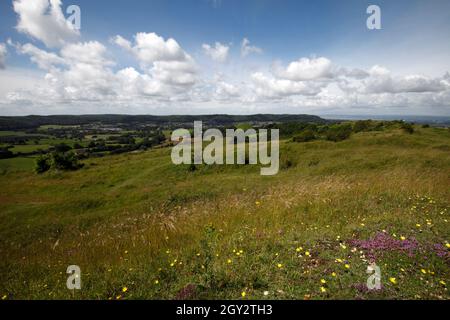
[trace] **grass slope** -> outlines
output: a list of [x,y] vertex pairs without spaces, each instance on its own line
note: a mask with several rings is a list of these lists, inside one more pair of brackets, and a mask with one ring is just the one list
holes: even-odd
[[[192,172],[185,166],[174,166],[170,160],[170,149],[164,148],[146,152],[86,160],[86,167],[76,172],[54,172],[39,176],[28,171],[4,169],[0,179],[0,296],[5,299],[54,299],[58,298],[93,299],[175,299],[223,298],[268,299],[367,299],[380,298],[449,299],[447,287],[450,283],[450,252],[446,246],[450,238],[450,132],[437,128],[417,129],[411,136],[399,130],[360,133],[343,142],[318,141],[307,143],[281,142],[282,168],[277,176],[263,177],[256,166],[201,166]],[[367,266],[373,259],[382,270],[382,289],[377,291],[366,290]],[[82,272],[82,290],[71,292],[66,287],[66,267],[72,264],[80,265]]]

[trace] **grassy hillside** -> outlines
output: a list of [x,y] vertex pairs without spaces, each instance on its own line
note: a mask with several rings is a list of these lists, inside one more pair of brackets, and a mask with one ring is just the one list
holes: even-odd
[[[170,149],[166,148],[143,152],[86,160],[84,169],[74,172],[53,172],[37,175],[26,169],[4,167],[0,180],[0,295],[3,299],[38,299],[73,298],[105,299],[174,298],[193,299],[204,298],[281,299],[380,298],[449,299],[450,271],[450,165],[450,132],[445,129],[416,127],[414,135],[395,129],[378,132],[361,132],[342,142],[317,141],[304,143],[281,141],[281,173],[271,177],[260,176],[258,166],[198,166],[194,172],[186,166],[174,166],[170,159]],[[366,289],[367,265],[373,260],[381,267],[382,289],[375,292]],[[82,272],[82,290],[71,292],[66,287],[66,267],[71,264],[80,265]]]

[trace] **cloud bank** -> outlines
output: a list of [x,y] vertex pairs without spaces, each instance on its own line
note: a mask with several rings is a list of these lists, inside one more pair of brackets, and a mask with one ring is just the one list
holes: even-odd
[[[450,110],[450,76],[447,72],[441,77],[430,78],[420,74],[396,75],[385,67],[377,65],[367,69],[352,68],[336,64],[328,57],[300,57],[293,61],[258,62],[247,68],[251,55],[264,55],[263,50],[244,38],[233,56],[233,47],[219,42],[200,45],[198,55],[189,54],[174,38],[165,38],[153,32],[137,32],[130,40],[118,34],[113,36],[108,44],[97,41],[80,41],[81,35],[66,22],[62,13],[60,0],[38,0],[31,2],[23,0],[15,0],[13,4],[18,17],[17,30],[29,36],[35,42],[0,44],[0,68],[4,68],[7,48],[11,48],[21,55],[27,56],[43,74],[42,81],[36,82],[34,86],[11,91],[0,99],[0,109],[10,113],[15,109],[28,112],[44,110],[48,113],[58,112],[69,113],[103,112],[112,113],[232,113],[245,113],[274,111],[289,112],[312,112],[353,108],[357,109],[390,108],[418,110],[423,107]],[[113,54],[115,48],[119,48],[134,61],[133,65],[123,66]],[[217,65],[212,68],[205,68],[202,59]]]

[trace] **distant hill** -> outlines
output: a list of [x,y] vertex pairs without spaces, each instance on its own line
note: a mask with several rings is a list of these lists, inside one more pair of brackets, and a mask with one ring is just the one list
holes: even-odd
[[44,125],[83,125],[92,123],[115,124],[124,123],[122,124],[139,123],[159,124],[176,123],[191,123],[194,121],[202,121],[209,125],[228,125],[241,122],[305,122],[324,123],[328,121],[317,116],[301,114],[297,115],[285,114],[276,115],[272,114],[240,115],[228,115],[224,114],[210,115],[174,115],[166,116],[144,115],[124,115],[112,114],[110,115],[62,115],[40,116],[31,115],[29,116],[16,116],[10,117],[4,116],[0,116],[0,130],[32,129]]

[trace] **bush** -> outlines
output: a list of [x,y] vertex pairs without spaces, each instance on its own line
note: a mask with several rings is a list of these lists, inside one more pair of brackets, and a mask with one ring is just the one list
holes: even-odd
[[351,135],[352,131],[352,127],[351,124],[343,124],[341,125],[335,125],[331,127],[326,131],[325,135],[327,140],[337,142],[342,141],[348,139]]
[[14,156],[13,152],[12,152],[7,148],[0,148],[0,159],[4,159],[13,158]]
[[64,143],[62,143],[55,146],[55,151],[58,153],[63,153],[68,151],[72,149],[70,146]]
[[412,124],[405,122],[404,121],[401,125],[401,129],[405,131],[407,133],[412,134],[414,133],[414,129],[412,125]]
[[51,161],[51,168],[55,169],[64,170],[75,170],[79,169],[83,165],[79,164],[78,160],[73,152],[60,153],[56,152],[52,154]]
[[369,131],[371,127],[372,123],[372,121],[370,120],[359,120],[361,121],[356,121],[353,126],[353,131],[356,133],[364,131]]
[[47,155],[42,155],[37,158],[36,157],[35,166],[35,172],[41,174],[39,173],[43,173],[47,171],[51,168],[51,164],[50,157]]
[[73,152],[68,152],[64,153],[58,152],[53,152],[52,154],[39,156],[36,160],[35,165],[35,171],[38,173],[43,173],[51,169],[62,170],[75,170],[80,169],[83,165],[78,162],[78,158],[76,156]]
[[307,129],[301,133],[293,138],[293,141],[296,142],[307,142],[316,139],[315,133],[311,130]]
[[429,124],[426,124],[422,125],[422,128],[430,128],[430,125]]

